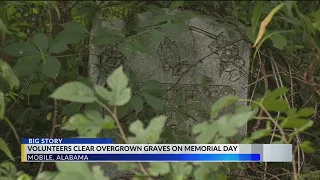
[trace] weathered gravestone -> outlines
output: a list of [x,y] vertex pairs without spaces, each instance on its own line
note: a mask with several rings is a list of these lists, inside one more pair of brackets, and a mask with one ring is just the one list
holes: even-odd
[[[167,100],[167,105],[172,104],[172,97],[178,94],[182,95],[182,105],[201,103],[211,106],[219,97],[232,94],[242,98],[247,98],[247,78],[249,67],[249,58],[250,54],[248,45],[243,41],[238,33],[233,29],[229,29],[211,19],[202,19],[194,18],[187,22],[190,28],[190,32],[180,33],[167,33],[163,41],[157,43],[153,40],[145,41],[145,45],[151,49],[151,56],[136,51],[133,56],[129,58],[125,58],[117,49],[117,45],[109,45],[103,48],[92,47],[91,54],[102,54],[102,60],[95,56],[91,56],[90,61],[90,77],[94,82],[98,82],[99,71],[94,66],[102,61],[108,64],[111,72],[118,66],[122,64],[125,70],[130,70],[135,72],[140,82],[145,82],[151,79],[159,80],[168,92]],[[193,117],[182,123],[177,121],[177,114],[173,112],[166,112],[168,119],[167,126],[177,131],[183,130],[190,133],[183,136],[190,136],[191,132],[191,125],[203,119],[199,119],[196,112],[189,112]],[[125,24],[121,21],[103,22],[101,26],[113,29],[123,30]],[[137,17],[143,21],[138,21],[137,26],[147,26],[152,24],[152,16],[148,14]],[[201,86],[201,82],[204,77],[212,78],[208,87],[204,92]],[[245,127],[238,132],[243,135],[246,131]]]

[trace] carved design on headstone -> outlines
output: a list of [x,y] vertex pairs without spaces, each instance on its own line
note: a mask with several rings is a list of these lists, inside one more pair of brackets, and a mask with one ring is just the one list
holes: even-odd
[[243,60],[239,55],[239,47],[230,41],[227,41],[226,35],[225,37],[222,32],[209,44],[208,48],[213,52],[218,55],[218,56],[220,60],[220,75],[221,75],[223,71],[229,73],[229,80],[234,82],[240,79],[240,75],[242,72],[245,76],[246,74],[242,68],[243,67],[245,62]]
[[188,62],[186,61],[181,61],[181,58],[179,49],[175,41],[171,40],[166,36],[165,35],[165,39],[160,43],[159,48],[157,52],[158,52],[160,63],[161,61],[163,71],[169,71],[171,70],[173,75],[175,76],[179,76],[185,72],[189,67],[190,66]]
[[[210,105],[224,95],[235,94],[234,90],[229,86],[210,85],[206,90],[200,90],[202,89],[200,84],[180,84],[176,86],[172,89],[173,83],[164,83],[164,89],[170,90],[167,92],[166,105],[172,108],[173,104],[173,97],[176,95],[181,95],[181,107],[205,105],[205,104]],[[186,110],[187,115],[190,117],[183,122],[178,121],[179,112],[166,112],[166,116],[168,117],[168,122],[167,126],[171,127],[177,135],[188,139],[193,136],[191,132],[191,127],[197,123],[201,122],[204,119],[208,119],[211,117],[205,117],[198,111],[187,109]],[[225,112],[231,112],[234,107],[232,105],[223,111]],[[182,132],[187,132],[187,134],[179,134]],[[197,108],[200,109],[200,107]]]

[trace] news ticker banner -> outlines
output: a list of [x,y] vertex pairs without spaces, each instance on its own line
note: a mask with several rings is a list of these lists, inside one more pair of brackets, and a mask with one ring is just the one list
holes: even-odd
[[112,139],[106,138],[27,138],[22,139],[21,152],[21,162],[54,162],[58,161],[107,162],[292,162],[292,144],[112,144]]

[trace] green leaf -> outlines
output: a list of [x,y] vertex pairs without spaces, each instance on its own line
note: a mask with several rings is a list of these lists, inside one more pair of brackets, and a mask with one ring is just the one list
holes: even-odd
[[77,113],[77,111],[78,113],[82,105],[81,103],[72,102],[68,104],[62,108],[62,110],[61,114],[64,115],[72,115]]
[[163,111],[164,109],[164,104],[162,100],[156,97],[150,95],[144,94],[143,95],[143,96],[147,103],[149,105],[156,110]]
[[30,44],[25,42],[18,42],[20,43],[15,43],[11,44],[3,49],[3,52],[11,56],[16,57],[24,56],[35,55],[40,54],[40,53],[37,48]]
[[315,110],[312,108],[304,108],[300,110],[296,115],[299,117],[309,117],[315,114]]
[[3,92],[1,90],[0,93],[0,120],[3,119],[5,112],[6,105],[5,102],[5,97]]
[[164,14],[165,12],[163,9],[155,5],[151,4],[147,5],[146,7],[154,13],[159,14]]
[[118,47],[119,47],[119,51],[126,57],[128,58],[129,57],[133,54],[134,50],[134,49],[131,43],[126,41],[121,43],[120,43]]
[[119,66],[115,71],[113,71],[107,79],[107,83],[109,87],[113,90],[117,90],[116,91],[125,89],[127,87],[128,83],[128,79],[126,75],[124,74],[123,70],[123,66]]
[[124,162],[122,162],[118,164],[117,169],[120,171],[126,171],[130,170],[135,169],[138,167],[136,163]]
[[94,95],[94,91],[90,88],[84,84],[80,82],[75,82],[77,81],[73,82],[66,83],[55,90],[50,96],[50,97],[55,99],[69,101],[73,102],[86,103],[91,103],[95,101],[96,99]]
[[127,76],[123,73],[123,68],[121,65],[120,67],[110,74],[110,75],[107,79],[107,83],[109,88],[111,88],[111,91],[109,91],[100,86],[95,86],[95,89],[96,93],[104,99],[107,100],[110,105],[116,105],[121,106],[129,102],[129,101],[131,97],[131,88],[127,88],[128,82],[128,80]]
[[314,153],[316,151],[312,146],[310,141],[303,141],[300,145],[301,150],[305,152],[306,153]]
[[256,113],[255,111],[246,111],[242,112],[236,112],[229,120],[229,124],[233,126],[234,127],[238,127],[238,128],[242,127],[247,124],[247,122],[253,118]]
[[35,180],[51,180],[59,173],[57,172],[43,171],[45,172],[40,172],[42,173],[38,174]]
[[33,83],[35,84],[31,84],[29,88],[23,90],[22,93],[28,95],[39,95],[41,91],[43,88],[44,84],[42,83]]
[[72,180],[85,180],[87,179],[80,174],[76,172],[62,172],[64,173],[59,173],[59,174],[55,176],[53,180],[67,180],[65,179]]
[[87,34],[84,33],[79,31],[65,30],[61,32],[54,38],[60,43],[67,44],[72,44],[77,43],[83,40],[87,37]]
[[267,136],[271,135],[271,131],[267,129],[260,129],[262,130],[257,130],[250,134],[252,135],[248,138],[243,140],[240,144],[248,144],[252,143],[252,141],[260,139]]
[[106,129],[110,129],[114,128],[114,123],[113,119],[109,116],[107,115],[103,118],[99,112],[95,110],[87,110],[83,113],[85,113],[86,117],[92,121],[94,123],[102,128]]
[[93,166],[92,168],[93,180],[109,180],[109,178],[104,176],[104,172],[101,167],[96,165],[97,166]]
[[314,122],[311,120],[309,120],[309,122],[297,129],[289,135],[291,138],[300,133],[305,131],[311,127],[313,126]]
[[19,77],[24,76],[28,76],[33,74],[37,69],[41,61],[42,60],[38,57],[37,57],[27,56],[29,57],[25,57],[18,59],[17,63],[14,65],[13,69],[17,76]]
[[281,96],[286,94],[288,92],[288,88],[283,87],[279,87],[281,88],[278,88],[271,92],[269,91],[266,92],[265,99],[275,99]]
[[143,84],[140,90],[143,90],[141,91],[145,90],[160,89],[163,87],[163,84],[160,82],[156,80],[149,80]]
[[266,110],[270,111],[279,112],[286,112],[289,108],[288,102],[287,101],[282,99],[278,99],[274,100],[275,99],[264,99],[262,103],[262,104]]
[[169,163],[163,162],[151,162],[150,164],[150,168],[148,170],[150,174],[150,175],[155,176],[164,175],[170,172],[170,167]]
[[208,124],[210,123],[206,122],[203,122],[198,124],[197,124],[192,127],[192,133],[195,134],[199,134],[195,139],[196,143],[201,144],[206,144],[211,142],[214,137],[215,137],[218,132],[218,128],[215,123]]
[[288,118],[281,123],[281,127],[286,128],[299,128],[306,125],[310,120],[308,119],[300,119],[296,118],[292,117],[294,118]]
[[47,61],[46,63],[42,63],[41,65],[41,69],[42,73],[48,77],[55,78],[56,78],[60,71],[61,65],[59,60],[51,56],[49,56],[47,57]]
[[158,15],[155,17],[154,24],[159,24],[160,23],[167,22],[173,19],[173,16],[166,14],[162,14]]
[[0,30],[4,33],[9,33],[7,34],[11,33],[7,28],[3,21],[0,19]]
[[136,114],[138,114],[141,110],[142,112],[143,106],[143,98],[142,100],[141,96],[138,95],[134,95],[131,100],[131,105],[135,110]]
[[173,180],[182,180],[186,178],[187,176],[191,174],[192,170],[192,166],[184,162],[182,163],[178,162],[180,163],[171,163],[172,169]]
[[57,43],[51,45],[49,49],[50,54],[51,53],[53,53],[57,54],[62,53],[68,50],[69,50],[69,49],[66,43],[61,42],[57,42]]
[[173,10],[183,6],[184,2],[185,1],[173,1],[170,5],[169,9]]
[[220,165],[219,163],[201,163],[199,167],[194,171],[194,174],[195,180],[211,180],[209,179],[213,177],[212,176],[211,172],[213,171],[217,171],[219,169]]
[[133,48],[138,51],[145,54],[149,55],[151,54],[151,50],[145,45],[140,41],[137,39],[136,39],[131,43]]
[[129,131],[133,133],[136,136],[134,137],[129,137],[128,140],[130,143],[135,144],[152,144],[158,142],[159,139],[162,132],[167,118],[165,116],[161,115],[161,116],[154,117],[154,118],[150,120],[148,127],[145,130],[142,122],[138,120],[131,124],[129,128]]
[[155,41],[163,41],[165,36],[165,34],[163,32],[156,29],[153,29],[149,31],[150,34]]
[[175,22],[177,23],[167,22],[169,23],[164,24],[163,23],[160,27],[166,31],[169,32],[181,33],[186,32],[190,29],[189,28],[186,24]]
[[0,150],[4,152],[7,156],[8,157],[13,161],[15,161],[15,160],[12,155],[11,152],[6,143],[1,137],[0,139]]
[[80,136],[87,137],[96,137],[99,132],[100,134],[101,128],[101,127],[93,122],[88,120],[85,115],[80,114],[76,114],[71,117],[70,118],[61,129],[66,130],[72,131],[77,130],[77,131]]
[[84,33],[88,33],[88,31],[81,23],[77,22],[69,22],[61,25],[67,30],[71,32]]
[[238,97],[230,95],[229,96],[225,96],[219,99],[212,105],[211,110],[211,117],[212,119],[216,118],[219,114],[220,110],[227,106],[228,106],[238,101]]
[[8,83],[11,89],[14,88],[19,88],[19,85],[20,83],[13,70],[12,70],[10,65],[1,59],[0,60],[0,68],[1,72],[0,74]]
[[38,33],[33,36],[33,41],[42,51],[46,51],[48,48],[48,46],[49,44],[47,35],[43,33]]
[[272,40],[273,44],[273,46],[281,50],[283,49],[283,47],[287,45],[287,39],[283,36],[280,34],[275,34],[269,38]]

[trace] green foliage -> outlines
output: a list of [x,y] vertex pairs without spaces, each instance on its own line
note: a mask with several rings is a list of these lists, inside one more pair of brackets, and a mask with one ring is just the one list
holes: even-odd
[[[289,93],[287,88],[280,88],[267,92],[261,98],[249,100],[231,96],[222,97],[211,105],[204,105],[201,99],[195,103],[184,105],[182,97],[179,92],[173,95],[172,106],[163,102],[167,94],[159,81],[151,80],[141,84],[134,73],[125,74],[121,65],[106,77],[101,73],[101,82],[106,81],[107,89],[103,86],[86,82],[78,70],[87,58],[89,46],[94,45],[102,46],[115,45],[124,56],[129,58],[136,52],[152,55],[151,50],[144,44],[144,40],[163,41],[167,31],[179,34],[190,30],[184,21],[197,16],[195,13],[185,10],[195,5],[190,2],[175,1],[171,3],[165,2],[158,2],[146,5],[139,2],[122,2],[116,6],[117,2],[66,2],[62,7],[54,1],[50,2],[1,2],[1,6],[4,11],[0,13],[0,29],[2,36],[1,54],[8,55],[15,59],[11,62],[0,59],[0,78],[1,82],[0,97],[0,117],[11,129],[18,140],[18,134],[14,127],[18,125],[23,132],[32,129],[30,133],[45,137],[48,132],[38,133],[39,129],[49,126],[46,122],[56,117],[59,122],[55,127],[67,131],[76,131],[80,137],[96,137],[103,130],[119,135],[115,131],[120,130],[120,137],[130,143],[159,143],[165,135],[169,142],[185,142],[173,135],[169,128],[165,128],[167,124],[167,118],[162,113],[176,112],[180,124],[192,117],[191,111],[196,111],[202,121],[192,127],[195,143],[230,143],[229,139],[237,135],[239,128],[243,128],[249,121],[262,120],[265,127],[256,130],[242,140],[241,143],[260,143],[267,139],[271,144],[284,143],[294,144],[295,150],[299,149],[306,153],[316,153],[311,141],[303,138],[302,143],[295,145],[293,140],[307,131],[315,124],[311,117],[316,114],[316,108],[304,108],[297,110],[287,99]],[[318,49],[319,24],[320,14],[318,9],[306,13],[297,2],[280,3],[276,2],[215,2],[209,6],[211,14],[214,10],[231,11],[232,17],[216,13],[215,17],[224,22],[236,20],[246,25],[246,36],[255,46],[252,64],[259,57],[272,52],[280,52],[279,59],[284,53],[297,55],[301,52],[308,54],[313,49]],[[140,173],[140,166],[136,163],[120,163],[117,168],[122,171],[131,171],[135,174],[133,179],[144,179],[144,176],[181,180],[193,177],[197,180],[228,179],[231,171],[239,168],[225,167],[217,163],[150,163],[145,175]],[[36,180],[83,179],[107,179],[99,166],[94,166],[90,169],[87,163],[56,163],[58,172],[44,171],[36,176]],[[102,23],[100,17],[114,19],[118,16],[111,13],[122,14],[130,26],[131,17],[138,13],[142,13],[147,9],[153,13],[153,19],[144,27],[132,27],[136,32],[132,34],[127,32],[104,28],[94,31],[94,27],[100,27]],[[21,179],[32,180],[30,176],[17,170],[14,164],[4,161],[0,166],[0,179]],[[9,145],[0,137],[0,149],[9,159],[14,160],[14,155],[10,151],[12,144]],[[224,113],[224,109],[238,102],[251,102],[250,106],[238,106],[233,113]],[[127,126],[121,118],[130,114],[131,109],[137,120]],[[18,113],[19,118],[14,118],[17,113],[27,108],[26,114],[33,116],[31,120]],[[58,102],[57,118],[51,105],[52,99]],[[301,177],[316,177],[317,171],[308,174],[302,171]],[[108,114],[102,116],[99,110],[101,106]],[[23,126],[27,124],[37,124],[39,128]],[[35,104],[41,104],[39,109],[31,108]],[[157,5],[159,5],[168,7],[167,11]],[[295,89],[299,85],[289,83]],[[254,4],[253,10],[246,8]],[[265,18],[260,27],[261,18]],[[67,105],[62,101],[71,101]],[[281,67],[286,67],[276,60]],[[294,75],[289,70],[290,74],[290,79]],[[55,32],[60,27],[61,31]],[[285,85],[290,85],[283,80]],[[269,136],[274,141],[269,141]],[[153,113],[148,107],[152,107]]]

